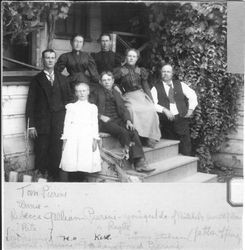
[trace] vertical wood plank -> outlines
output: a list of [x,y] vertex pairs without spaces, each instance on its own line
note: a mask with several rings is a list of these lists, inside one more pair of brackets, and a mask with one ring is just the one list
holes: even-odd
[[39,177],[38,182],[47,182],[47,179],[41,178],[40,179]]
[[23,182],[32,182],[32,176],[28,175],[23,175]]
[[9,176],[9,182],[17,182],[18,178],[18,172],[12,171],[10,171]]
[[112,51],[115,52],[116,52],[116,41],[117,35],[112,33],[111,35],[112,45]]

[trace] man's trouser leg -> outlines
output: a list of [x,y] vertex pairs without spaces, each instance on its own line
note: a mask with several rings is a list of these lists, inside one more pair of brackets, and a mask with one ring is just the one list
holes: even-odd
[[144,153],[143,151],[141,142],[137,131],[135,130],[131,131],[128,131],[130,135],[131,140],[134,144],[134,145],[130,147],[130,155],[132,159],[135,159],[144,157]]
[[174,140],[178,140],[177,136],[175,132],[174,126],[174,122],[169,120],[166,115],[162,113],[158,113],[159,117],[160,124],[160,128],[162,136],[162,138],[167,139]]
[[38,134],[38,136],[39,137],[35,138],[34,144],[35,162],[35,169],[36,169],[40,170],[43,175],[45,171],[49,169],[49,161],[50,163],[49,153],[50,135],[48,134]]
[[130,157],[131,159],[140,158],[144,156],[144,155],[141,143],[138,134],[136,130],[132,131],[128,130],[124,127],[124,125],[123,121],[110,122],[110,121],[106,123],[102,122],[101,125],[101,132],[104,132],[109,133],[114,137],[118,138],[118,139],[120,143],[124,148],[125,145],[128,146],[130,145],[130,142],[134,142],[134,144],[130,149]]
[[62,152],[62,147],[63,141],[60,139],[62,134],[64,123],[64,121],[65,111],[61,111],[57,112],[52,113],[52,127],[50,135],[50,151],[49,149],[50,156],[50,160],[51,158],[49,169],[49,173],[54,179],[54,180],[58,181],[59,177],[59,166],[61,158]]
[[189,127],[189,120],[190,119],[177,116],[174,122],[174,129],[180,141],[179,148],[179,152],[184,155],[191,155],[191,143]]
[[123,147],[125,146],[129,146],[130,142],[130,139],[128,131],[121,126],[114,122],[109,121],[107,122],[101,122],[100,125],[100,131],[103,132],[111,134],[114,137],[118,139],[120,143]]
[[64,142],[60,139],[60,135],[54,132],[50,134],[50,145],[49,156],[51,160],[50,162],[49,169],[49,175],[53,177],[55,181],[58,181],[59,175],[59,166],[61,158],[62,150],[62,144]]

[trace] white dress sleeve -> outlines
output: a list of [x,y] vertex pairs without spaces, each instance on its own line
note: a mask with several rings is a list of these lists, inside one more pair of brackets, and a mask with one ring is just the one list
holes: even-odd
[[99,135],[98,122],[98,110],[96,105],[92,104],[92,130],[93,138],[98,140],[100,139]]
[[73,114],[72,110],[73,104],[70,103],[65,106],[66,108],[66,113],[64,123],[63,133],[61,137],[62,140],[64,140],[68,139],[72,131],[72,127],[73,121],[72,116],[73,118],[72,112]]

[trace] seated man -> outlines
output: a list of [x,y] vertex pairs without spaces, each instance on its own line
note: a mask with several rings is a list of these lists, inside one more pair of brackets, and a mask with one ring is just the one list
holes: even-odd
[[173,78],[173,67],[168,64],[164,64],[161,68],[161,78],[155,85],[151,91],[155,105],[157,111],[159,116],[161,130],[163,138],[176,140],[180,140],[179,150],[181,154],[186,155],[191,155],[191,141],[189,123],[189,119],[192,115],[194,110],[198,104],[197,100],[197,96],[194,90],[191,89],[188,85]]
[[102,72],[101,77],[103,88],[100,88],[97,94],[94,98],[95,103],[98,107],[99,121],[99,127],[101,132],[108,133],[115,137],[119,139],[120,144],[124,147],[126,153],[129,153],[130,161],[134,163],[136,171],[141,172],[150,172],[156,170],[149,168],[145,159],[144,154],[140,140],[137,132],[134,128],[132,123],[130,119],[130,116],[124,104],[123,100],[121,96],[117,91],[113,89],[114,79],[112,72]]

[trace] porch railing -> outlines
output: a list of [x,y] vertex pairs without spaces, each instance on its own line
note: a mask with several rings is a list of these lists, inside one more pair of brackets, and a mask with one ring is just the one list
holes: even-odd
[[29,69],[36,70],[41,70],[40,68],[26,63],[13,59],[7,57],[3,57],[3,60],[9,62],[22,66],[23,66]]
[[[124,37],[133,37],[138,38],[147,39],[147,36],[140,34],[131,33],[125,32],[114,31],[111,33],[112,41],[112,51],[116,52],[116,46],[118,41],[125,49],[127,49],[131,47],[131,46],[125,39]],[[146,41],[148,42],[144,42],[139,48],[136,48],[141,52],[145,49],[146,49],[149,44],[149,41]]]

